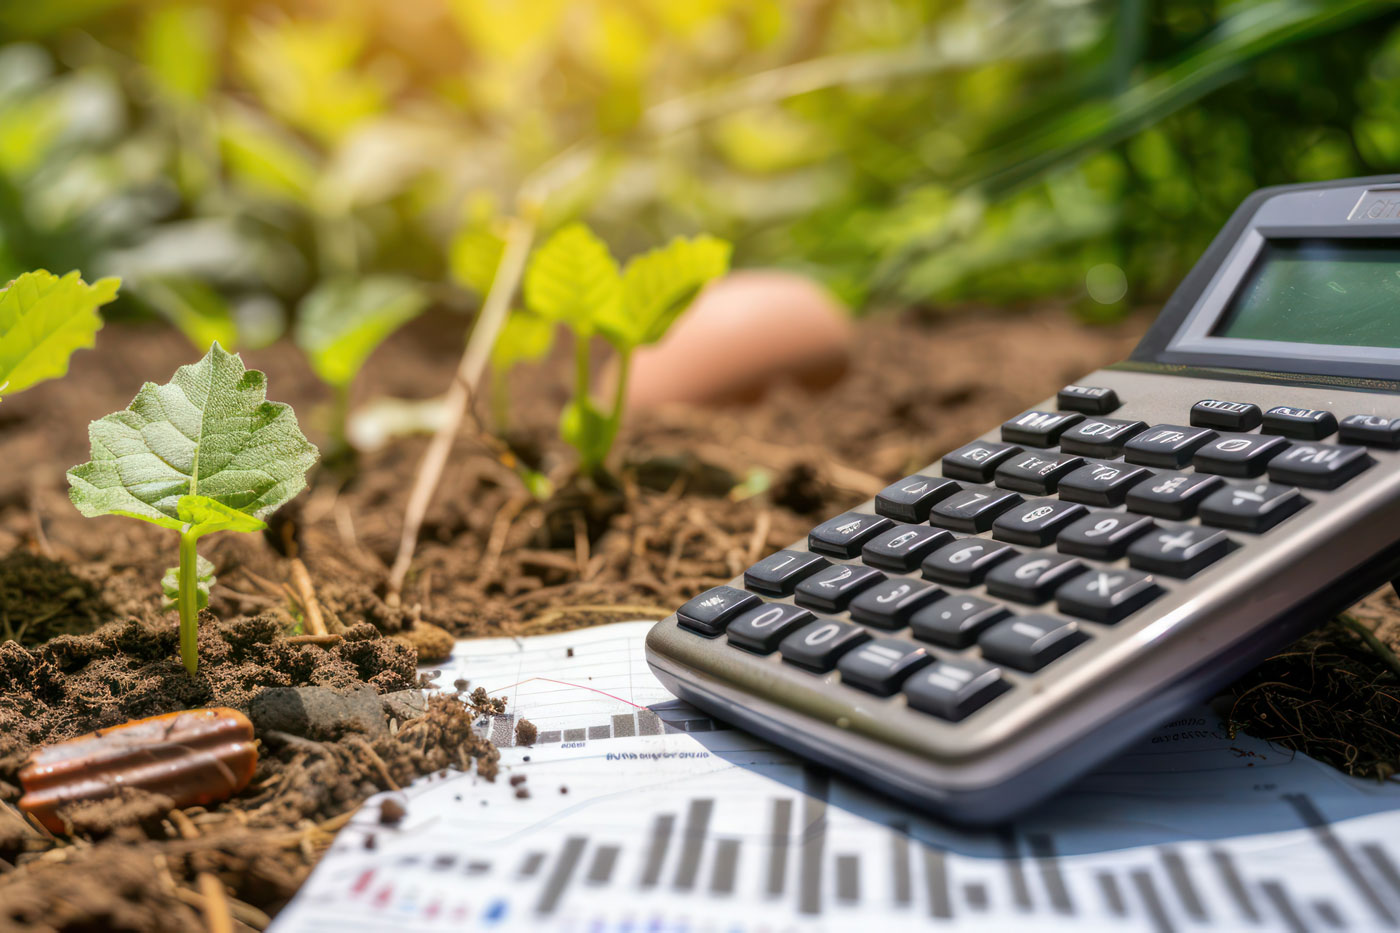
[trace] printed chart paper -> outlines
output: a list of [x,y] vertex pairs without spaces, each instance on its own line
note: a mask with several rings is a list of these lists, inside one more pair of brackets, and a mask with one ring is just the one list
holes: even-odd
[[[463,678],[509,700],[508,713],[479,723],[502,747],[502,773],[495,783],[455,772],[423,778],[404,792],[373,798],[343,831],[274,929],[280,933],[349,933],[366,930],[750,931],[957,929],[996,930],[1377,930],[1400,929],[1400,785],[1351,780],[1316,761],[1247,737],[1228,738],[1209,709],[1173,722],[1013,827],[991,832],[959,831],[832,775],[673,699],[651,675],[642,650],[648,623],[638,621],[549,636],[460,642],[440,681]],[[378,801],[390,795],[405,803],[408,816],[395,828],[377,824]],[[541,731],[533,748],[514,747],[515,715],[530,719]],[[518,798],[511,777],[523,777],[528,797]]]

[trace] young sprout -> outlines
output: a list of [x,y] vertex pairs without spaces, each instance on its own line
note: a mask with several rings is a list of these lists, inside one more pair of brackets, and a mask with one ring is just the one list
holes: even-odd
[[329,429],[333,445],[326,461],[347,461],[352,452],[346,435],[350,386],[369,356],[388,336],[420,314],[428,304],[427,297],[417,283],[408,279],[389,276],[370,276],[359,279],[333,279],[317,287],[299,305],[294,336],[295,342],[307,355],[315,372],[334,391],[334,404]]
[[293,410],[286,404],[267,401],[265,373],[245,368],[238,354],[229,354],[216,343],[199,363],[180,367],[166,386],[147,382],[127,408],[90,423],[91,461],[69,469],[70,498],[84,516],[119,515],[138,519],[180,532],[179,565],[174,570],[174,599],[180,615],[180,655],[191,676],[197,671],[197,630],[199,609],[207,603],[213,567],[197,555],[197,543],[202,536],[219,531],[253,532],[267,527],[262,519],[300,492],[319,452],[301,433]]
[[76,270],[60,278],[42,269],[22,274],[0,290],[0,397],[26,389],[39,382],[65,375],[71,355],[78,349],[91,348],[103,323],[97,308],[114,300],[120,283],[117,278],[104,278],[90,285],[84,282]]
[[[632,355],[638,347],[658,342],[706,283],[728,271],[731,244],[710,236],[673,239],[669,244],[633,258],[622,271],[606,246],[584,224],[571,224],[553,235],[531,258],[524,280],[526,304],[537,317],[567,325],[575,334],[575,395],[563,412],[560,425],[561,436],[580,452],[580,471],[591,478],[602,469],[620,427]],[[604,337],[618,353],[618,379],[610,409],[602,410],[590,397],[590,340],[595,335]]]

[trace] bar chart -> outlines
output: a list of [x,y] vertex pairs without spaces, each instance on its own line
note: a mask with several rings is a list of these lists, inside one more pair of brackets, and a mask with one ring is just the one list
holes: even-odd
[[[1400,924],[1400,788],[1348,780],[1318,763],[1218,729],[1209,711],[1166,727],[1044,810],[999,832],[958,830],[880,798],[736,730],[666,728],[696,714],[671,700],[657,701],[659,730],[642,734],[638,709],[623,714],[601,699],[582,701],[573,721],[559,714],[560,741],[502,751],[503,770],[532,791],[527,800],[515,799],[512,784],[459,775],[415,785],[403,797],[409,814],[396,831],[378,825],[372,805],[345,830],[277,929],[344,932],[392,925],[398,929],[717,930],[833,930],[846,928],[1024,930],[1112,927],[1133,930],[1386,930]],[[552,670],[552,679],[583,683],[629,702],[648,694],[648,684]],[[609,734],[575,744],[563,732],[607,723]],[[527,687],[516,713],[534,719]]]

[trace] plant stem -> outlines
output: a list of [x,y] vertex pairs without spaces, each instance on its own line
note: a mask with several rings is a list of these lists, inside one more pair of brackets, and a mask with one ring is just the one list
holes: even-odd
[[608,436],[608,444],[609,450],[618,433],[626,404],[627,391],[633,354],[633,348],[629,347],[618,348],[618,361],[617,378],[612,409],[608,417],[606,428]]
[[1373,631],[1349,614],[1343,613],[1338,616],[1338,620],[1343,626],[1360,637],[1370,650],[1378,656],[1396,675],[1400,675],[1400,659],[1393,650],[1376,636]]
[[197,672],[198,658],[197,636],[198,632],[198,586],[197,547],[198,535],[192,533],[188,530],[182,531],[180,540],[178,582],[178,607],[180,619],[180,653],[184,665],[192,677]]

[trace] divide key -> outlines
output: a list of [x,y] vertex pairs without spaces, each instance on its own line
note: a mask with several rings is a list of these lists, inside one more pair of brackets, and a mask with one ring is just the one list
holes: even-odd
[[1205,399],[1193,404],[1190,414],[1190,423],[1194,426],[1202,427],[1221,428],[1236,431],[1249,431],[1261,424],[1263,416],[1260,407],[1254,404],[1214,399]]

